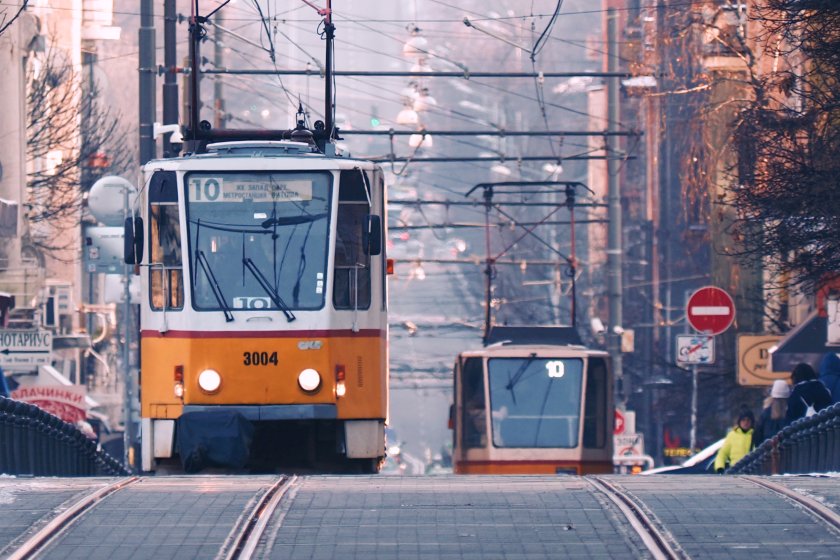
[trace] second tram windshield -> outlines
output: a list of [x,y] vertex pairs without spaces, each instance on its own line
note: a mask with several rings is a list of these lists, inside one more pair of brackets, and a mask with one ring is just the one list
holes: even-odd
[[310,310],[323,308],[326,283],[332,176],[327,172],[216,172],[187,174],[185,181],[190,259],[192,266],[193,307],[199,310],[232,310],[281,309],[292,320],[291,310]]
[[578,446],[583,364],[582,359],[540,358],[534,357],[520,358],[492,358],[488,360],[488,373],[489,391],[492,419],[492,439],[494,447],[519,448],[541,447],[548,448],[574,448]]

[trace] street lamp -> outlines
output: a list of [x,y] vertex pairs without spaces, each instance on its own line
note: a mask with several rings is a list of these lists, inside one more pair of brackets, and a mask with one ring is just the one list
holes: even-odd
[[512,172],[506,165],[499,163],[492,165],[490,170],[494,173],[504,176],[511,176]]
[[408,141],[410,147],[416,149],[425,148],[429,149],[433,147],[433,137],[429,134],[411,134]]
[[431,108],[437,107],[438,104],[435,98],[430,95],[428,88],[423,88],[421,90],[414,100],[413,109],[418,112],[427,111]]
[[416,26],[411,29],[411,36],[407,42],[403,45],[403,56],[409,58],[418,59],[426,57],[428,53],[428,41],[420,35],[420,29]]
[[542,166],[543,171],[550,174],[554,176],[562,174],[563,170],[563,166],[561,164],[547,163]]
[[419,115],[414,109],[407,105],[399,112],[396,118],[396,123],[403,125],[415,125],[419,124]]

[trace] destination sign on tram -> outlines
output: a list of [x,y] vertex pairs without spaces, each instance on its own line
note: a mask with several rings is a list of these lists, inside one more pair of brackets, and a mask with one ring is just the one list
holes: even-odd
[[312,180],[299,180],[279,181],[275,180],[233,179],[221,177],[194,177],[189,179],[189,202],[194,203],[219,202],[241,202],[246,200],[254,202],[299,202],[312,200]]

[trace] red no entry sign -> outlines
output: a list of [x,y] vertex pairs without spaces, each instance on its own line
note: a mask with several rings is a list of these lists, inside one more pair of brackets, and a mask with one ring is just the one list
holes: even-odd
[[720,334],[729,328],[735,318],[735,308],[733,300],[727,292],[714,286],[708,286],[699,289],[690,296],[686,308],[686,314],[689,324],[696,330],[702,333],[714,335]]

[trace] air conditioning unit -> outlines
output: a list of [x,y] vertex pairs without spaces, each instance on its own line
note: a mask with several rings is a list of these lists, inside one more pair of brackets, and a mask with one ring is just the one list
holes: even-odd
[[65,323],[67,329],[72,328],[72,315],[73,311],[72,290],[72,286],[70,282],[52,280],[48,280],[47,285],[44,289],[43,306],[43,311],[41,315],[41,322],[44,327],[56,329],[62,328]]

